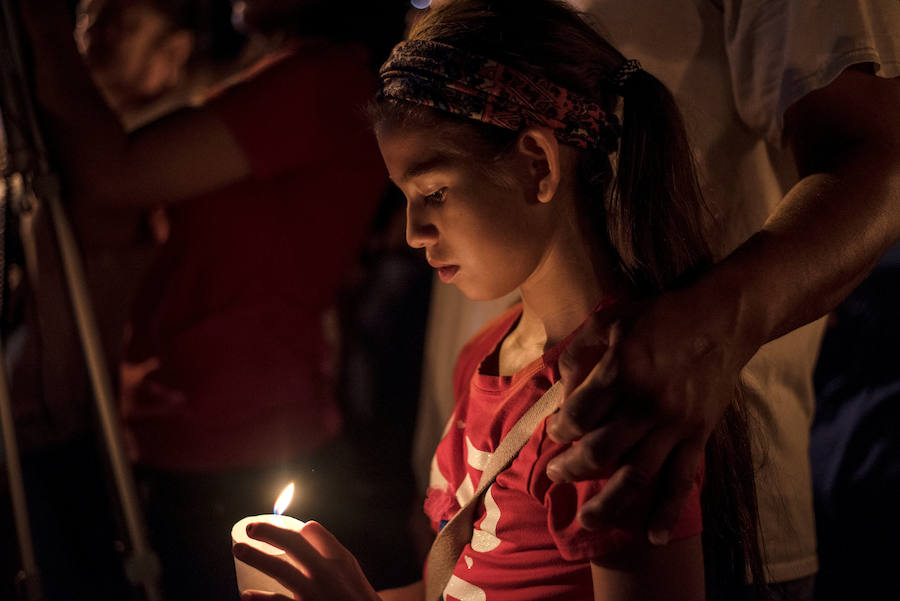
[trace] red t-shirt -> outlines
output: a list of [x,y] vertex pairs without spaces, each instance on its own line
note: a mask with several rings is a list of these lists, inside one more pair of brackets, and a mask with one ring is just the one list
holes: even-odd
[[[126,420],[140,463],[168,469],[204,469],[270,464],[292,459],[337,436],[342,422],[333,396],[329,349],[323,334],[323,314],[334,302],[340,281],[356,257],[376,206],[387,188],[386,171],[362,109],[376,88],[364,51],[358,48],[313,46],[301,48],[213,98],[204,105],[227,125],[248,158],[253,175],[244,180],[174,206],[170,212],[171,234],[145,282],[135,310],[128,359],[133,362],[157,356],[161,366],[147,375],[138,391],[136,405],[127,409]],[[175,403],[165,391],[179,392]]]
[[[623,530],[587,531],[579,526],[576,515],[582,504],[601,490],[605,481],[556,484],[545,475],[548,461],[567,448],[548,439],[545,420],[535,431],[508,468],[500,473],[478,503],[475,513],[473,538],[463,551],[443,596],[448,601],[519,601],[526,599],[579,600],[594,598],[590,561],[621,556],[641,534]],[[485,372],[485,358],[493,356],[522,313],[519,305],[494,320],[462,350],[455,373],[456,407],[435,455],[425,511],[437,531],[470,499],[478,484],[483,467],[504,436],[533,403],[559,378],[558,357],[572,335],[510,378]],[[700,484],[700,475],[673,535],[676,540],[701,533]]]

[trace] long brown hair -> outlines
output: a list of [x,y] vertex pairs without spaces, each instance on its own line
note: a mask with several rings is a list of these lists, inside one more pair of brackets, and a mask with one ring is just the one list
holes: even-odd
[[[626,59],[566,5],[555,0],[455,0],[429,12],[410,30],[409,39],[441,42],[499,62],[522,72],[538,75],[599,104],[605,111],[614,112],[622,99],[622,130],[619,147],[577,151],[578,204],[594,242],[615,254],[620,272],[629,280],[639,295],[650,296],[674,287],[711,263],[711,254],[703,233],[708,213],[703,202],[683,122],[671,94],[656,78],[641,69],[628,78],[624,85],[615,85],[611,76]],[[747,567],[759,590],[765,582],[757,536],[756,499],[746,420],[740,404],[734,401],[707,445],[707,477],[703,495],[705,558],[708,599],[733,599],[746,581]],[[502,156],[512,147],[518,133],[408,103],[382,100],[371,107],[376,128],[443,127],[451,140],[464,131],[467,151],[488,159]]]

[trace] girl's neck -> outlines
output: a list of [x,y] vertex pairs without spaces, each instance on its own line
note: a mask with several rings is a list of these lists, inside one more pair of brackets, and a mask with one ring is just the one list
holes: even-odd
[[597,253],[581,241],[581,236],[568,234],[560,236],[550,246],[541,265],[528,280],[521,285],[523,312],[517,325],[501,344],[499,360],[500,375],[512,375],[558,343],[583,323],[586,317],[606,298],[621,299],[627,295],[628,287],[617,270],[609,253]]

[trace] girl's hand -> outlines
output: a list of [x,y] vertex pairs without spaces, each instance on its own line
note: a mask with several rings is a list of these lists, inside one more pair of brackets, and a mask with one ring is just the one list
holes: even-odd
[[[296,601],[380,601],[380,598],[364,576],[355,558],[321,525],[312,521],[306,523],[298,532],[263,523],[250,524],[247,529],[247,535],[285,550],[288,555],[279,557],[271,556],[240,542],[233,547],[233,553],[236,558],[275,578],[284,586],[293,592]],[[258,592],[245,592],[242,596],[242,601],[289,601],[284,595]]]

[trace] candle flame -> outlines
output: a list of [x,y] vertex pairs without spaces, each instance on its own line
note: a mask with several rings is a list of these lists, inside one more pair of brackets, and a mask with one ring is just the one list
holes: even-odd
[[292,481],[282,492],[279,496],[274,505],[274,513],[278,515],[282,515],[290,503],[293,497],[295,485]]

